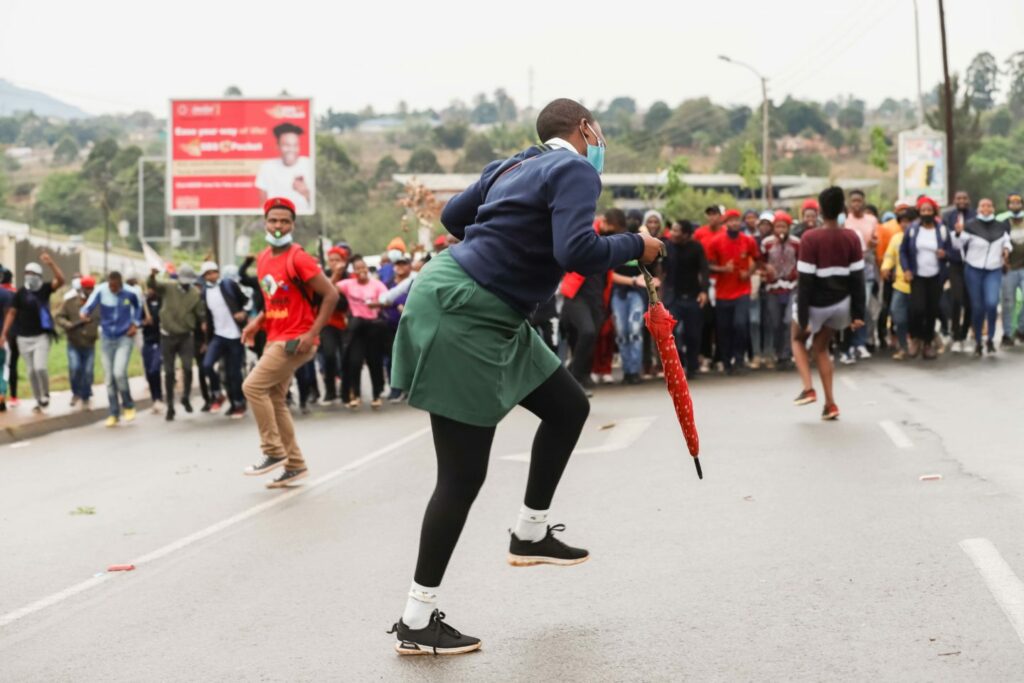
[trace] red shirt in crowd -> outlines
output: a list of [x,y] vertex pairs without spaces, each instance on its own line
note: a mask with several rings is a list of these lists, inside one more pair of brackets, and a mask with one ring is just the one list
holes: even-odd
[[[265,303],[265,316],[264,325],[268,342],[289,341],[307,333],[314,325],[315,315],[312,307],[298,287],[293,278],[305,283],[322,272],[317,260],[296,245],[276,256],[269,246],[259,257],[257,263],[257,274]],[[306,291],[312,296],[311,290]]]
[[718,266],[725,266],[731,262],[734,268],[733,272],[718,272],[715,290],[717,300],[734,300],[751,293],[751,285],[750,278],[741,279],[740,274],[749,272],[752,264],[758,257],[758,249],[755,239],[741,232],[733,236],[723,229],[706,247],[708,263]]
[[701,244],[706,253],[710,245],[711,241],[726,231],[725,227],[720,227],[717,231],[712,231],[709,225],[703,225],[694,231],[692,238]]

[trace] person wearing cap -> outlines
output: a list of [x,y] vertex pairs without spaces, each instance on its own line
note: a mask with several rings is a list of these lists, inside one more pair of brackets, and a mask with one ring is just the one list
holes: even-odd
[[799,239],[789,233],[794,219],[787,213],[780,210],[773,213],[773,234],[765,238],[761,245],[766,283],[764,297],[765,319],[765,345],[767,349],[765,367],[769,369],[787,366],[792,358],[792,347],[790,341],[790,309],[798,281]]
[[224,401],[224,394],[221,390],[219,373],[216,368],[217,364],[223,361],[225,368],[227,395],[230,405],[227,415],[231,418],[241,418],[245,412],[245,404],[242,392],[242,369],[245,351],[241,341],[241,329],[247,321],[246,305],[249,301],[236,280],[220,277],[220,270],[216,263],[207,260],[200,268],[200,276],[203,281],[202,297],[205,307],[206,351],[202,359],[201,370],[207,377],[211,393],[211,412],[219,411]]
[[172,422],[176,416],[174,404],[175,391],[175,357],[181,361],[183,388],[181,404],[187,413],[194,412],[191,403],[192,369],[196,354],[196,329],[205,325],[206,311],[200,291],[195,287],[196,273],[191,264],[186,263],[179,266],[175,280],[158,280],[158,269],[151,270],[147,283],[161,299],[160,323],[162,364],[165,376],[164,394],[167,407],[165,419]]
[[726,228],[711,241],[707,249],[708,262],[711,272],[716,273],[716,329],[722,362],[728,375],[743,369],[747,342],[750,334],[751,278],[758,265],[759,255],[756,240],[744,233],[741,215],[737,209],[731,209],[725,212]]
[[81,404],[82,410],[89,410],[93,386],[96,341],[99,337],[100,311],[94,310],[84,321],[81,317],[81,311],[96,287],[95,277],[81,276],[79,280],[79,287],[72,297],[65,298],[55,317],[56,325],[64,332],[67,342],[68,371],[72,394],[71,407]]
[[142,302],[133,291],[124,286],[122,275],[117,271],[110,271],[106,282],[97,286],[79,314],[81,321],[88,321],[98,307],[100,313],[101,341],[101,359],[104,369],[108,399],[108,410],[107,427],[116,427],[122,416],[127,423],[133,421],[136,415],[135,406],[131,393],[128,375],[128,367],[135,337],[144,320]]
[[1019,297],[1024,295],[1024,200],[1020,192],[1011,192],[1007,198],[1007,210],[995,218],[1005,224],[1012,246],[1002,284],[1001,298],[1003,333],[1000,347],[1007,348],[1014,346],[1015,342],[1024,343],[1024,314],[1020,315],[1015,328],[1014,321]]
[[39,258],[53,273],[52,280],[44,281],[42,265],[32,262],[25,265],[23,286],[17,290],[10,307],[5,316],[0,338],[0,347],[4,346],[12,329],[17,329],[17,344],[21,356],[25,358],[28,374],[36,402],[33,412],[40,412],[49,405],[49,386],[48,359],[51,341],[56,335],[54,322],[50,309],[50,297],[65,281],[63,273],[49,253],[43,252]]
[[294,373],[315,357],[320,334],[334,310],[338,299],[338,291],[324,273],[318,260],[293,243],[296,212],[294,203],[283,197],[272,197],[264,203],[265,236],[268,246],[257,258],[257,276],[263,301],[262,311],[249,322],[241,332],[241,343],[251,347],[259,330],[265,330],[267,340],[262,356],[243,384],[243,392],[255,419],[260,436],[262,460],[246,468],[243,473],[250,476],[267,474],[279,468],[285,471],[266,484],[267,488],[286,488],[308,476],[308,468],[295,436],[295,430],[286,400]]
[[640,234],[599,235],[594,228],[606,142],[592,113],[574,100],[558,99],[543,108],[535,125],[542,144],[488,165],[479,179],[449,201],[440,218],[446,229],[463,240],[437,257],[423,271],[409,295],[395,342],[393,383],[408,393],[410,406],[429,411],[438,466],[436,484],[422,523],[417,564],[403,614],[394,626],[399,654],[460,654],[480,648],[480,641],[452,628],[436,605],[441,582],[473,503],[484,480],[496,426],[518,404],[542,419],[535,438],[523,506],[509,539],[508,561],[512,566],[576,565],[589,559],[588,551],[567,545],[556,536],[565,526],[548,524],[549,509],[561,477],[589,414],[589,403],[582,387],[528,323],[532,312],[552,295],[566,271],[603,278],[613,268],[632,259],[654,262],[663,246],[657,238]]
[[[950,314],[951,322],[952,351],[957,354],[965,351],[964,345],[972,320],[972,302],[967,293],[965,278],[965,262],[958,246],[949,253],[949,286],[943,295],[946,299],[944,309]],[[965,226],[975,218],[976,214],[969,195],[965,190],[955,192],[953,206],[942,214],[941,222],[955,235],[963,232]]]
[[774,225],[777,213],[770,210],[764,210],[758,217],[756,228],[751,235],[757,242],[760,249],[764,240],[774,234]]
[[909,331],[912,338],[909,344],[910,357],[916,357],[920,351],[924,359],[933,360],[937,357],[935,325],[940,313],[940,303],[943,286],[948,276],[948,254],[953,250],[950,231],[938,221],[939,206],[931,197],[923,196],[916,203],[919,219],[908,228],[900,245],[900,260],[905,280],[910,283]]
[[820,216],[820,206],[817,200],[813,198],[809,198],[802,203],[800,209],[800,220],[790,231],[792,237],[801,238],[804,233],[821,226]]

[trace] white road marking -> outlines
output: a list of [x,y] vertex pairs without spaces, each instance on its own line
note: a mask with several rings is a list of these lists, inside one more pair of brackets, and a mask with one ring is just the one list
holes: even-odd
[[[639,417],[619,420],[613,429],[603,430],[607,436],[604,443],[599,446],[574,450],[573,455],[581,455],[611,452],[622,450],[633,444],[650,426],[655,421],[656,417]],[[530,462],[530,453],[518,453],[513,455],[501,456],[502,460],[521,462]]]
[[984,538],[962,540],[959,545],[970,558],[982,576],[995,599],[1015,630],[1022,643],[1024,643],[1024,585],[991,542]]
[[32,444],[31,440],[27,440],[23,441],[19,441],[9,445],[9,449],[17,449],[24,448]]
[[859,386],[857,382],[851,378],[843,374],[839,374],[839,379],[842,384],[848,388],[854,391],[859,390]]
[[[237,514],[126,563],[135,565],[137,569],[147,564],[163,558],[186,547],[233,526],[326,484],[404,446],[428,433],[431,429],[427,426],[362,457],[313,480],[304,486],[293,488],[265,502],[249,508]],[[20,619],[57,604],[71,597],[95,587],[116,576],[115,574],[100,574],[16,610],[0,616],[0,627],[6,626]]]
[[892,421],[888,420],[879,421],[880,426],[898,448],[905,449],[912,448],[914,444],[911,440],[902,430],[899,426]]

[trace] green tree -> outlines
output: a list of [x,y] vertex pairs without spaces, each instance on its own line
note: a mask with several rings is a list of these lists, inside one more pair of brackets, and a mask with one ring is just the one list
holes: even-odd
[[46,224],[62,227],[63,231],[72,234],[79,234],[95,226],[101,219],[94,202],[93,190],[85,179],[80,174],[72,172],[56,172],[48,175],[43,181],[37,194],[34,209],[35,217]]
[[488,137],[480,134],[474,134],[469,137],[464,148],[462,158],[458,161],[455,171],[465,173],[478,173],[489,163],[499,157],[492,146]]
[[733,134],[741,134],[746,128],[753,113],[750,107],[744,106],[738,106],[730,109],[728,112],[730,132]]
[[791,157],[782,159],[773,165],[773,171],[779,175],[803,175],[817,177],[829,177],[831,166],[828,160],[822,155],[816,152],[807,154],[795,154]]
[[687,147],[693,144],[693,134],[701,129],[707,133],[712,144],[719,144],[729,137],[730,133],[729,117],[726,109],[711,102],[708,97],[684,101],[678,106],[660,130],[659,136],[664,144],[675,147]]
[[54,163],[59,164],[69,164],[75,161],[78,157],[79,151],[79,147],[74,138],[69,135],[65,135],[60,141],[54,149],[53,156]]
[[695,219],[702,217],[704,208],[711,204],[727,204],[732,203],[736,200],[729,194],[710,191],[697,190],[684,182],[683,177],[689,170],[688,160],[684,157],[678,157],[669,165],[666,182],[659,196],[650,198],[652,207],[657,199],[663,200],[662,212],[668,220],[677,220],[686,218]]
[[650,133],[656,133],[667,121],[671,116],[672,112],[668,105],[662,101],[657,101],[653,103],[644,116],[644,130]]
[[1007,72],[1010,82],[1008,94],[1008,102],[1011,113],[1016,117],[1024,117],[1024,49],[1013,54],[1006,60]]
[[869,163],[883,172],[888,170],[889,164],[890,146],[881,127],[875,125],[870,132],[870,146]]
[[1024,185],[1024,125],[1019,125],[1010,136],[991,136],[983,139],[978,149],[972,153],[967,161],[965,171],[960,185],[969,191],[973,197],[987,196],[993,199],[998,207],[1002,208],[1004,199],[1010,191],[1019,191]]
[[983,119],[986,125],[986,132],[990,135],[995,135],[1004,136],[1009,135],[1013,124],[1013,117],[1007,106],[1002,106],[987,114]]
[[845,138],[840,130],[832,128],[825,134],[825,138],[828,143],[836,152],[838,154],[845,143]]
[[837,123],[842,128],[850,130],[859,130],[864,126],[865,118],[863,109],[848,105],[839,111],[837,115]]
[[494,94],[494,105],[499,123],[511,123],[516,121],[518,117],[518,110],[514,101],[503,88],[498,88]]
[[772,112],[771,117],[779,120],[782,124],[786,133],[790,135],[797,135],[804,131],[809,129],[820,135],[825,135],[831,127],[819,105],[815,103],[801,101],[788,96],[786,100]]
[[498,108],[494,103],[489,101],[486,95],[481,93],[474,99],[474,106],[470,114],[470,121],[475,124],[492,124],[498,122],[499,118]]
[[20,136],[21,125],[19,119],[14,117],[0,117],[0,144],[14,144]]
[[[958,76],[954,75],[951,80],[952,97],[954,105],[953,112],[955,179],[963,179],[968,158],[980,147],[982,139],[980,120],[980,112],[974,108],[970,94],[965,88],[961,94],[961,84]],[[945,98],[941,96],[942,85],[938,84],[935,89],[938,99],[938,108],[926,115],[926,120],[931,127],[937,130],[945,131]]]
[[393,175],[400,172],[400,166],[393,156],[389,154],[381,158],[378,163],[374,176],[374,182],[378,183],[390,181]]
[[317,182],[316,186],[317,212],[315,216],[303,219],[299,228],[305,228],[299,238],[310,239],[319,233],[334,238],[339,236],[350,223],[356,220],[367,209],[369,198],[369,187],[360,175],[358,166],[341,143],[333,135],[321,133],[316,136],[317,153],[316,160]]
[[999,69],[997,61],[991,53],[986,51],[975,56],[968,68],[966,74],[966,82],[972,104],[978,111],[986,111],[993,108],[998,87]]
[[444,172],[438,161],[436,156],[433,151],[428,148],[422,147],[415,150],[412,154],[406,166],[406,172],[423,174],[430,173],[442,173]]
[[435,127],[432,131],[433,139],[442,147],[453,150],[461,149],[464,145],[470,129],[466,123],[458,121],[454,121]]
[[239,87],[235,85],[230,85],[225,89],[224,93],[224,97],[242,97],[243,93]]
[[742,147],[741,159],[740,163],[739,172],[743,179],[743,186],[752,189],[756,189],[760,187],[760,177],[762,169],[761,159],[759,157],[752,142],[748,140]]
[[117,182],[118,172],[133,167],[141,153],[141,149],[134,147],[120,149],[114,139],[108,137],[93,146],[82,168],[81,175],[91,189],[94,204],[100,213],[105,234],[109,240],[114,213],[118,210],[122,196],[123,186]]

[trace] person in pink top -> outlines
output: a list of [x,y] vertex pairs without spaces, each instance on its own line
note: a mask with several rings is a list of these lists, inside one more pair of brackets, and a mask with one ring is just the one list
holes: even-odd
[[379,280],[371,277],[366,263],[361,256],[355,255],[350,262],[355,277],[341,280],[336,285],[340,293],[347,298],[350,319],[348,327],[348,347],[345,354],[345,370],[342,380],[342,398],[350,409],[358,409],[361,404],[361,376],[364,363],[368,366],[372,387],[372,408],[377,409],[382,407],[381,395],[384,389],[384,377],[383,364],[386,334],[386,323],[379,318],[379,309],[371,307],[370,303],[378,301],[380,296],[388,291],[387,286]]

